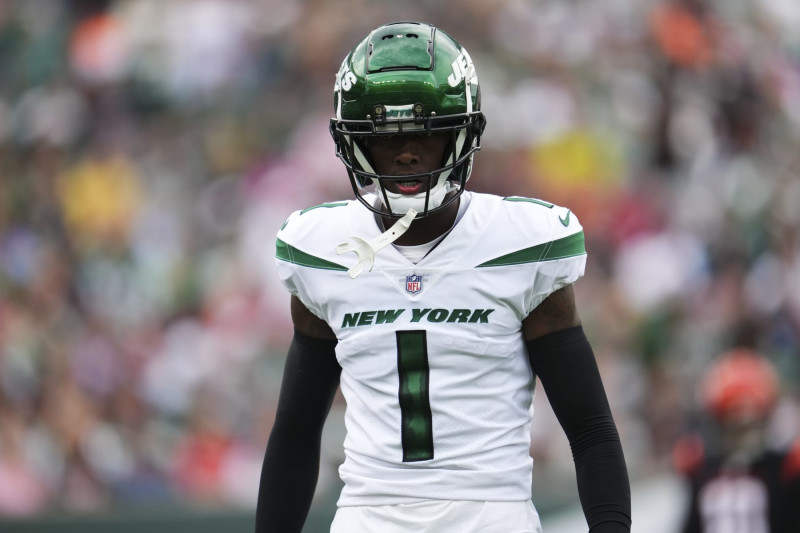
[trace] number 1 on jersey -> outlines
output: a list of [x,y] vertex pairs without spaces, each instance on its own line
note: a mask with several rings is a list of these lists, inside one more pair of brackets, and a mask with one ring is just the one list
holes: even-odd
[[396,331],[398,363],[399,389],[399,401],[401,413],[401,431],[404,462],[413,462],[433,459],[432,417],[429,398],[429,385],[430,371],[428,361],[426,334],[424,330]]

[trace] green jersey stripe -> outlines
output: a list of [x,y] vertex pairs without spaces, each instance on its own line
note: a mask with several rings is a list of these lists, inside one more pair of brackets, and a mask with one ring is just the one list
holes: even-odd
[[583,231],[552,241],[501,256],[478,265],[478,267],[486,267],[503,266],[536,262],[550,261],[586,254]]
[[276,257],[281,260],[307,267],[327,270],[346,271],[347,267],[326,260],[306,253],[286,243],[280,239],[276,239]]
[[503,201],[514,202],[525,202],[537,204],[552,209],[554,206],[554,204],[541,200],[533,198],[522,197],[516,196],[503,197]]
[[306,208],[301,211],[300,214],[304,214],[309,211],[320,208],[329,208],[345,206],[347,205],[347,202],[337,202],[333,203],[325,203]]

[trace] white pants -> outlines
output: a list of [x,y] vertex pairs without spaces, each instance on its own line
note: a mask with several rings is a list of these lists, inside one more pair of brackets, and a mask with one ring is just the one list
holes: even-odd
[[513,502],[429,500],[415,503],[378,506],[351,506],[338,508],[331,527],[331,533],[542,533],[539,516],[530,500]]

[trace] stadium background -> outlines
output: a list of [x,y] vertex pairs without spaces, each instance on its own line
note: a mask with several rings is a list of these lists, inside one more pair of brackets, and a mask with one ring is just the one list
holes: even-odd
[[[473,190],[538,197],[570,206],[586,227],[589,275],[576,286],[583,321],[596,349],[634,482],[634,531],[671,531],[682,512],[682,486],[671,471],[670,452],[677,436],[699,422],[697,382],[709,360],[730,345],[756,346],[780,368],[785,394],[769,433],[777,445],[800,433],[800,152],[800,4],[792,0],[594,0],[337,1],[333,0],[140,0],[92,1],[0,0],[0,532],[250,531],[261,460],[274,413],[283,361],[291,333],[287,297],[272,267],[275,231],[291,210],[352,195],[327,131],[334,75],[344,54],[372,27],[394,20],[426,20],[453,34],[467,47],[478,67],[488,128],[470,185]],[[568,446],[540,391],[533,437],[535,499],[551,532],[573,530],[576,495]],[[326,429],[321,480],[307,531],[321,531],[335,504],[343,429],[339,399]]]

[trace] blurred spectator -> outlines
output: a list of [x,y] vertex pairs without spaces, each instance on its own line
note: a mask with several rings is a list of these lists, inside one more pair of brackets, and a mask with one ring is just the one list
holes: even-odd
[[9,515],[25,515],[40,511],[45,508],[48,497],[48,492],[45,485],[38,475],[26,454],[24,445],[25,427],[22,413],[11,409],[6,405],[1,405],[0,410],[0,514]]

